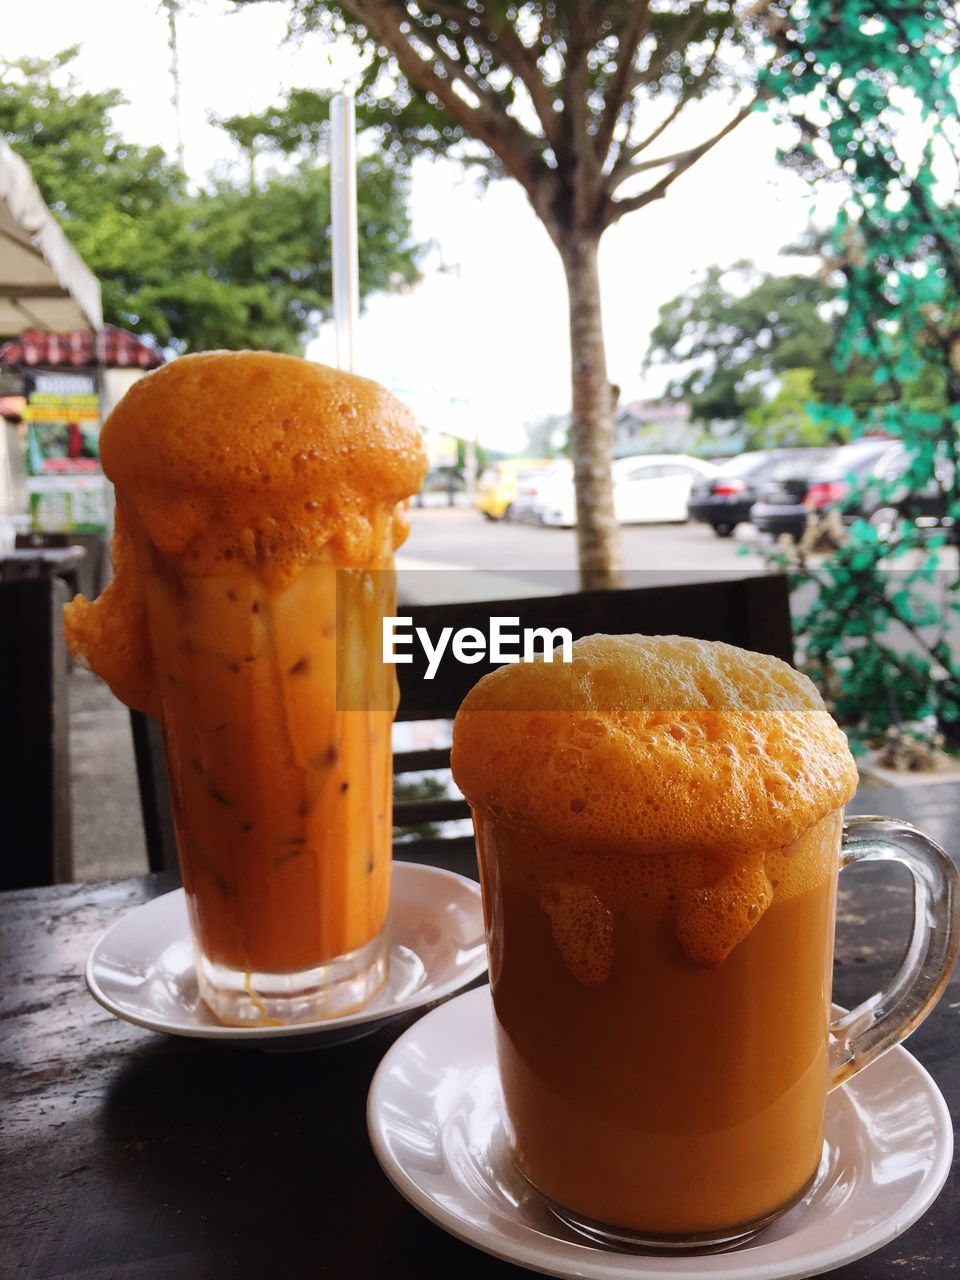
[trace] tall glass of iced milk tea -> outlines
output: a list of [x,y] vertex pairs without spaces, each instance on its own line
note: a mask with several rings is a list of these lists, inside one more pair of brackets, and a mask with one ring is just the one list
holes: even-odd
[[[777,658],[679,637],[592,636],[573,644],[571,663],[535,661],[502,668],[479,681],[460,707],[454,729],[452,770],[473,809],[484,898],[499,1068],[509,1144],[518,1169],[570,1226],[607,1244],[684,1248],[722,1245],[753,1234],[804,1197],[822,1166],[827,1091],[913,1030],[941,993],[956,951],[956,871],[945,854],[913,828],[884,819],[843,819],[842,808],[856,789],[857,773],[845,739],[810,681]],[[832,1019],[831,990],[837,872],[851,861],[882,859],[903,862],[914,876],[919,903],[907,959],[885,992],[839,1020]]]
[[136,383],[107,420],[100,439],[103,467],[115,486],[114,579],[96,602],[79,598],[66,608],[66,632],[70,651],[102,676],[121,700],[154,716],[162,727],[180,861],[196,950],[200,994],[220,1020],[236,1025],[293,1022],[334,1017],[364,1004],[384,982],[391,853],[391,726],[396,700],[393,672],[380,663],[380,617],[394,611],[393,552],[407,534],[404,499],[418,489],[426,466],[419,428],[408,411],[387,392],[366,379],[279,354],[217,352],[179,358]]

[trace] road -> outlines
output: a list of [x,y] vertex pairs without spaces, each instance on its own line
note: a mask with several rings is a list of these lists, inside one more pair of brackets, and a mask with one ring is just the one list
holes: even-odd
[[[472,510],[443,508],[411,511],[411,535],[398,556],[401,597],[413,603],[460,599],[490,599],[578,590],[575,531],[522,524],[488,521]],[[756,542],[718,538],[708,526],[693,522],[683,525],[636,525],[623,527],[625,585],[636,586],[700,580],[764,569],[764,560],[755,552]]]
[[[474,600],[496,600],[578,591],[575,531],[490,521],[470,509],[413,509],[410,536],[397,558],[399,599],[402,603],[424,604]],[[761,538],[749,525],[739,525],[736,538],[720,539],[705,525],[692,521],[684,525],[636,525],[623,527],[624,586],[656,586],[764,571],[769,567],[760,552]],[[947,637],[954,653],[960,655],[960,616],[951,606],[950,584],[957,578],[956,548],[945,548],[938,554],[940,568],[931,583],[913,587],[915,597],[935,606],[938,615],[946,620]],[[885,638],[896,652],[921,652],[915,641],[894,623]],[[815,588],[809,583],[792,594],[794,617],[804,616],[813,601]],[[900,573],[909,567],[905,557],[890,562],[887,572]],[[935,629],[927,631],[927,640],[935,639]]]

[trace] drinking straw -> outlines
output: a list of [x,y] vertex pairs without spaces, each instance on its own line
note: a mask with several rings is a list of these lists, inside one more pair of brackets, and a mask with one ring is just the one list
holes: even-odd
[[354,372],[356,359],[356,336],[359,308],[357,201],[356,176],[355,111],[354,96],[347,91],[335,95],[331,101],[331,197],[333,310],[336,336],[338,368]]

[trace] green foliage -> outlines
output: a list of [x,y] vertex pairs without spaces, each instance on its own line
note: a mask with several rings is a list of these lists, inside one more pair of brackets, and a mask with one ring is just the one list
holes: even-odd
[[[688,365],[688,372],[670,382],[668,394],[689,399],[695,417],[702,420],[738,418],[746,409],[760,405],[762,381],[796,363],[814,368],[827,359],[831,343],[830,328],[819,311],[834,293],[815,277],[797,276],[782,277],[762,276],[750,262],[740,260],[727,270],[714,265],[689,290],[660,307],[658,323],[652,332],[645,365],[665,363]],[[781,361],[782,348],[802,351],[799,361]]]
[[817,682],[838,720],[845,725],[855,746],[879,745],[889,727],[909,725],[932,718],[954,738],[960,715],[960,679],[953,647],[953,588],[937,565],[944,538],[929,538],[922,549],[910,538],[916,553],[898,567],[889,564],[890,547],[868,523],[853,524],[848,538],[817,566],[802,558],[792,581],[797,590],[816,588],[815,600],[797,626],[805,669]]
[[0,133],[31,167],[35,180],[72,238],[86,225],[96,223],[108,206],[121,219],[147,215],[153,207],[183,193],[183,178],[159,147],[144,148],[124,141],[111,126],[111,112],[125,101],[117,90],[94,92],[80,90],[68,69],[80,50],[75,45],[49,60],[25,58],[10,62],[0,61]]
[[[818,416],[856,434],[877,425],[902,438],[908,454],[907,486],[939,485],[949,514],[960,521],[960,441],[960,212],[946,187],[957,182],[960,111],[950,80],[960,72],[960,27],[955,7],[946,3],[871,4],[864,0],[809,0],[803,5],[774,4],[771,28],[778,50],[763,83],[798,129],[796,145],[784,157],[814,181],[843,180],[851,196],[833,231],[833,249],[845,282],[840,297],[845,311],[835,353],[842,365],[867,360],[882,395],[872,409],[850,404],[821,407]],[[933,715],[948,729],[960,719],[960,661],[952,625],[960,603],[960,579],[939,566],[946,537],[929,538],[907,521],[890,541],[862,522],[853,525],[843,545],[818,567],[801,560],[799,583],[816,583],[815,601],[799,623],[799,638],[811,666],[817,670],[837,712],[860,739],[875,741],[887,727]],[[904,145],[906,119],[923,135],[918,156]],[[943,187],[937,187],[936,173],[948,175]]]
[[843,440],[840,432],[811,411],[811,406],[816,403],[815,370],[807,368],[791,368],[784,371],[775,395],[747,411],[745,419],[748,430],[746,448],[765,449],[787,446],[817,446]]
[[[670,381],[668,393],[689,400],[694,417],[703,421],[734,420],[754,411],[753,422],[774,425],[765,412],[770,384],[796,370],[810,369],[809,389],[811,403],[844,403],[863,409],[883,397],[862,359],[841,373],[834,363],[838,285],[823,279],[823,273],[775,275],[761,272],[749,261],[741,261],[726,269],[713,266],[688,290],[664,305],[651,335],[645,367],[664,364],[685,365],[684,372]],[[830,432],[814,430],[812,421],[800,436],[812,443],[822,443]]]
[[[245,182],[222,179],[195,193],[159,148],[142,148],[124,140],[112,125],[111,112],[123,101],[116,91],[97,93],[80,90],[69,71],[76,49],[68,49],[50,61],[24,59],[0,65],[0,132],[30,166],[39,187],[77,249],[101,281],[105,319],[177,350],[256,347],[298,354],[332,307],[329,170],[317,154],[325,139],[329,103],[324,96],[299,90],[262,117],[237,117],[221,124],[249,156]],[[406,170],[376,155],[358,165],[358,214],[364,250],[360,265],[360,294],[402,287],[416,279],[420,250],[413,242],[406,207]]]
[[568,454],[570,418],[569,414],[549,414],[527,422],[523,426],[526,442],[523,452],[525,456],[538,459],[547,459]]
[[[393,794],[395,802],[408,803],[419,801],[430,801],[450,798],[452,789],[449,774],[434,773],[422,774],[412,777],[394,779]],[[397,828],[396,837],[401,842],[411,841],[417,839],[431,839],[440,837],[444,830],[444,823],[424,822],[419,824],[403,825]]]

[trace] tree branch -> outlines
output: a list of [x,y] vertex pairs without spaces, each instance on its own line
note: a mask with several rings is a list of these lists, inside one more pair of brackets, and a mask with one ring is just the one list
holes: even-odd
[[642,74],[642,80],[648,84],[659,82],[664,72],[667,59],[674,53],[687,47],[707,15],[707,0],[693,0],[682,26],[670,36],[665,32],[661,33],[652,51],[647,65]]
[[[528,135],[465,74],[462,67],[450,63],[419,28],[415,34],[435,54],[433,63],[419,54],[402,28],[409,25],[409,15],[401,0],[352,0],[351,9],[372,35],[391,52],[403,72],[423,92],[434,96],[461,126],[493,151],[510,174],[519,181],[530,198],[536,204],[539,158]],[[472,106],[454,90],[457,81],[476,96],[478,105]],[[437,74],[441,67],[445,75]]]
[[[547,141],[554,148],[559,140],[559,114],[556,110],[549,90],[540,75],[535,54],[520,39],[512,23],[506,20],[494,29],[488,21],[486,26],[470,27],[469,34],[506,66],[527,90]],[[430,0],[424,7],[463,29],[465,17],[471,16],[462,4],[440,0]]]
[[572,7],[564,83],[564,146],[573,164],[573,208],[575,224],[580,228],[592,222],[601,188],[601,170],[588,129],[587,94],[589,86],[589,77],[587,53],[591,43],[584,20],[586,6],[577,2]]
[[[610,173],[609,191],[614,191],[633,172],[637,171],[638,166],[631,165],[633,160],[656,141],[678,117],[686,105],[691,101],[694,89],[699,88],[710,74],[715,64],[724,35],[724,29],[720,28],[711,49],[700,71],[696,76],[693,87],[680,95],[674,106],[661,123],[642,139],[632,144],[625,143]],[[628,140],[633,123],[632,118],[625,136]],[[652,164],[643,167],[654,167]]]
[[692,153],[697,153],[696,158],[702,154],[698,145],[673,154],[661,156],[633,163],[629,167],[629,175],[685,161]]
[[595,148],[598,161],[601,165],[609,149],[620,113],[634,86],[634,62],[640,45],[649,28],[650,0],[634,0],[619,38],[617,70],[606,88],[602,117],[595,139]]
[[[679,98],[665,118],[645,137],[636,143],[628,145],[624,142],[617,159],[609,174],[611,192],[630,174],[632,160],[661,136],[679,116],[689,100],[688,96],[684,95]],[[630,131],[629,125],[627,137]]]
[[416,40],[428,49],[433,56],[432,66],[443,72],[446,78],[459,83],[484,104],[493,117],[514,123],[508,115],[508,103],[502,92],[494,88],[471,56],[471,50],[459,31],[455,32],[449,28],[436,30],[417,26],[414,32]]
[[492,49],[498,50],[504,62],[514,73],[527,90],[550,147],[556,149],[560,139],[560,117],[554,105],[552,94],[540,74],[536,59],[520,39],[509,20],[496,30],[496,42]]
[[612,199],[608,202],[607,226],[614,223],[627,213],[637,210],[658,199],[663,198],[673,182],[728,135],[751,114],[754,100],[739,110],[724,127],[711,137],[682,155],[670,172],[647,190],[636,195],[618,200]]
[[[612,190],[622,181],[630,160],[655,141],[676,118],[693,95],[693,90],[703,84],[711,72],[728,27],[719,26],[711,49],[700,71],[696,76],[691,87],[681,95],[666,119],[645,138],[629,147],[625,143],[610,173],[616,177]],[[647,0],[645,23],[628,61],[619,65],[617,74],[624,78],[620,108],[641,84],[649,82],[652,70],[657,65],[652,58],[644,73],[637,71],[634,61],[636,53],[646,33],[649,22],[649,0]],[[680,40],[673,47],[685,46],[703,17],[705,5],[701,5],[699,10],[692,10]],[[636,112],[637,102],[634,98],[624,138],[629,138]],[[604,157],[609,148],[619,115],[619,107],[617,114],[610,122],[610,131],[603,153]],[[749,17],[769,5],[770,0],[758,0],[748,12]],[[671,50],[658,51],[660,64],[655,76],[662,70],[662,61]]]

